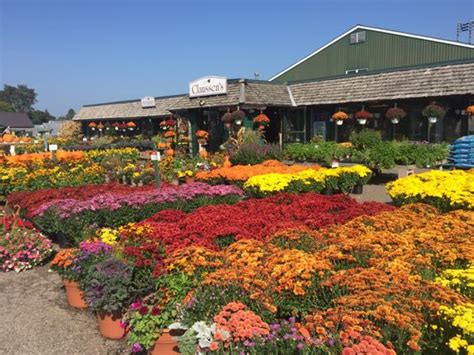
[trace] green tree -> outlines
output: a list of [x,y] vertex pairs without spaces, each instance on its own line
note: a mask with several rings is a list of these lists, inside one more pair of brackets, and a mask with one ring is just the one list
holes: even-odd
[[12,106],[7,102],[3,101],[0,101],[0,111],[3,112],[12,112],[14,111]]
[[33,111],[33,106],[37,101],[37,95],[34,89],[29,88],[25,85],[18,85],[17,87],[8,85],[4,85],[4,89],[0,91],[0,101],[4,101],[10,104],[14,111],[19,112],[29,112]]
[[32,119],[33,124],[41,124],[53,120],[57,119],[47,111],[49,110],[42,111],[40,110],[34,110],[29,113],[29,114],[31,121]]
[[75,113],[74,109],[70,108],[65,116],[61,116],[57,117],[58,122],[59,121],[66,120],[72,120],[76,113]]
[[72,120],[75,115],[76,114],[74,109],[70,108],[72,109],[69,109],[66,115],[66,119],[68,120]]

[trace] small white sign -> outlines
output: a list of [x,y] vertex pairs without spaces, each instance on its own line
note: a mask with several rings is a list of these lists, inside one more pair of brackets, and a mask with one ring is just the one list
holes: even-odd
[[209,76],[189,82],[189,97],[198,97],[218,95],[225,94],[227,93],[227,77]]
[[154,107],[156,106],[155,99],[156,98],[152,97],[148,96],[150,97],[145,97],[141,99],[141,102],[142,108]]
[[339,162],[337,161],[332,161],[331,167],[334,168],[338,168],[339,166]]
[[14,145],[10,145],[10,153],[13,157],[14,156],[16,155],[15,147]]
[[58,146],[55,144],[50,144],[49,146],[49,150],[52,151],[56,151],[58,150]]
[[152,161],[159,161],[161,160],[161,156],[160,152],[155,152],[151,154],[150,157]]

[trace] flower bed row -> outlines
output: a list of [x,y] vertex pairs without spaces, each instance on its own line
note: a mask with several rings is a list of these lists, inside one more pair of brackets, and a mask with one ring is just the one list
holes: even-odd
[[[71,151],[59,150],[54,153],[54,158],[58,162],[63,163],[74,162],[72,163],[88,161],[99,163],[106,159],[110,159],[111,157],[123,160],[134,161],[138,160],[140,153],[137,149],[131,148],[124,148],[122,149],[92,150],[86,152],[82,151]],[[1,162],[9,166],[38,166],[50,163],[53,158],[53,154],[50,152],[42,152],[40,153],[28,153],[11,156],[5,156]]]
[[232,204],[241,199],[243,193],[238,187],[226,185],[209,185],[202,183],[193,183],[177,186],[163,187],[159,189],[144,188],[138,189],[130,189],[130,193],[125,193],[120,189],[116,192],[111,191],[93,195],[88,198],[59,198],[37,205],[35,209],[30,208],[28,216],[40,230],[49,235],[60,234],[68,244],[77,244],[82,240],[95,234],[95,229],[103,227],[111,227],[116,228],[127,223],[141,221],[162,210],[171,209],[188,212],[202,206],[222,204]]
[[444,211],[459,209],[467,209],[474,210],[474,170],[466,171],[459,170],[449,171],[438,171],[434,170],[429,172],[413,175],[388,183],[387,188],[388,193],[396,205],[401,205],[410,203],[421,202],[430,204]]
[[131,162],[134,168],[139,156],[139,150],[128,148],[126,149],[114,149],[109,151],[69,152],[58,151],[57,156],[57,161],[51,159],[51,153],[43,153],[19,155],[7,158],[8,162],[0,165],[0,197],[4,197],[9,194],[16,191],[33,191],[48,188],[58,188],[68,186],[79,186],[87,184],[98,184],[103,183],[108,179],[118,179],[125,174],[124,170]]
[[[158,239],[164,245],[167,252],[193,245],[205,246],[210,249],[218,249],[236,240],[245,239],[263,240],[272,233],[284,228],[297,228],[302,226],[315,229],[328,225],[345,222],[360,215],[372,214],[394,208],[387,205],[375,202],[368,202],[360,204],[350,197],[343,195],[326,196],[315,193],[292,194],[288,192],[260,199],[250,199],[231,205],[209,206],[204,207],[187,214],[180,211],[162,211],[137,224],[145,229],[147,238]],[[127,234],[127,226],[122,231]],[[132,234],[135,227],[132,227]]]
[[74,199],[78,201],[82,201],[87,200],[97,195],[108,193],[116,195],[125,195],[154,189],[154,186],[131,187],[132,186],[115,183],[110,183],[106,184],[89,184],[77,187],[72,187],[52,188],[33,191],[24,191],[14,192],[8,195],[6,201],[11,206],[17,206],[21,208],[24,215],[28,218],[32,217],[35,211],[45,204],[51,203],[56,200],[69,199]]
[[247,193],[254,196],[263,196],[279,192],[296,192],[294,193],[307,192],[338,191],[346,193],[352,192],[355,186],[367,183],[371,176],[371,170],[361,165],[357,165],[350,167],[345,167],[330,169],[323,168],[315,169],[309,169],[296,173],[272,173],[252,176],[245,182],[244,187]]
[[319,165],[293,165],[289,166],[275,160],[268,160],[260,164],[252,165],[237,165],[229,167],[222,167],[209,171],[199,172],[194,176],[198,180],[214,184],[227,182],[234,183],[240,183],[242,184],[252,176],[273,173],[287,174],[300,172],[309,169],[319,169]]
[[[220,221],[213,225],[200,212],[214,207],[205,207],[187,215],[169,211],[160,212],[148,221],[123,228],[113,239],[108,232],[102,236],[108,241],[82,242],[79,249],[62,251],[51,264],[64,278],[78,281],[90,308],[100,313],[123,312],[121,335],[127,332],[127,339],[134,352],[155,348],[160,354],[159,344],[153,345],[166,328],[180,328],[184,334],[178,339],[181,352],[188,355],[197,352],[219,353],[292,354],[299,349],[308,354],[405,353],[448,353],[452,351],[471,351],[474,344],[472,324],[472,280],[468,276],[474,253],[470,239],[474,233],[474,212],[456,211],[443,215],[428,205],[411,205],[396,209],[374,204],[363,205],[358,214],[347,212],[357,203],[345,196],[323,196],[314,194],[284,195],[264,199],[246,201],[233,206],[222,206],[235,210],[240,205],[246,206],[250,216],[257,211],[266,216],[267,208],[252,209],[251,204],[268,200],[279,218],[287,219],[276,228],[270,228],[260,219],[247,222],[239,220],[243,231],[222,229],[215,234],[210,228],[221,225]],[[301,204],[309,208],[309,200],[317,200],[323,213],[303,219],[291,214],[298,203],[293,199],[302,199]],[[198,222],[189,219],[193,215],[208,226],[200,231]],[[236,236],[224,244],[216,242],[221,236]],[[247,234],[250,224],[256,233]],[[336,208],[345,201],[346,209]],[[180,243],[170,241],[172,234]],[[275,204],[286,210],[283,214]],[[334,225],[338,221],[347,223]]]

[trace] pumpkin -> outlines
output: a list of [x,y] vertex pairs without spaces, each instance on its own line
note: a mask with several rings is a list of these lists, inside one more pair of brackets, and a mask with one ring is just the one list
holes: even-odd
[[223,165],[224,168],[228,168],[232,167],[232,164],[229,159],[229,156],[225,156],[224,160]]
[[3,137],[3,141],[7,143],[9,143],[13,141],[14,136],[10,134],[6,133],[8,134],[4,134]]

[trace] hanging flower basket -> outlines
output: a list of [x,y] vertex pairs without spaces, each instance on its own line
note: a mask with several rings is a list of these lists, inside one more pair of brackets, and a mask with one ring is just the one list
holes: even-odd
[[446,111],[445,109],[438,105],[433,103],[425,107],[422,112],[422,115],[429,120],[430,123],[436,123],[438,119],[443,117],[445,115]]
[[401,108],[395,107],[391,107],[393,108],[388,109],[386,113],[386,117],[391,120],[392,123],[394,124],[398,124],[401,118],[402,120],[406,115],[406,111]]
[[332,115],[332,120],[338,125],[342,125],[344,121],[348,119],[348,115],[344,112],[342,111],[338,111]]
[[355,117],[359,123],[359,124],[364,125],[367,123],[367,120],[372,118],[373,117],[372,113],[369,112],[364,110],[362,110],[355,113]]
[[244,111],[240,110],[235,110],[237,111],[232,112],[232,117],[235,122],[240,121],[240,122],[244,119],[246,115]]
[[196,132],[196,137],[200,139],[205,139],[207,140],[209,136],[208,132],[204,130],[199,130],[197,131]]
[[164,135],[165,138],[174,138],[176,135],[175,131],[167,131]]
[[474,105],[469,105],[471,106],[468,106],[465,110],[467,114],[467,115],[472,116],[474,116]]
[[270,120],[267,115],[261,113],[255,117],[253,121],[254,124],[257,125],[260,130],[262,130],[270,124]]
[[227,112],[222,116],[221,120],[224,124],[228,123],[232,123],[234,120],[234,118],[231,112]]

